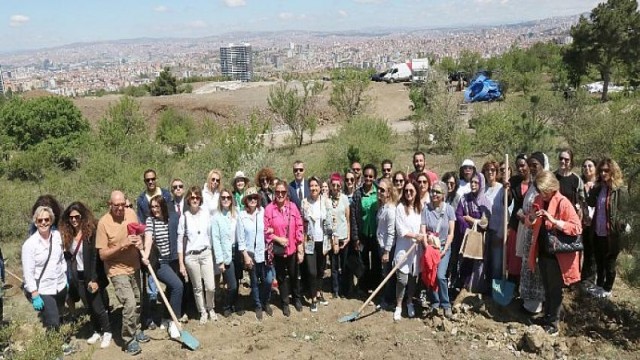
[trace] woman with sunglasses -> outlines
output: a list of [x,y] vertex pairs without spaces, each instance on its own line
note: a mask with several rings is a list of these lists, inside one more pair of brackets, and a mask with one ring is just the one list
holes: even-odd
[[429,177],[425,173],[421,173],[417,176],[416,181],[418,184],[418,195],[422,204],[422,207],[425,208],[430,202],[430,188],[431,186]]
[[353,285],[353,276],[346,265],[346,261],[349,253],[350,233],[350,208],[348,196],[342,193],[342,179],[340,173],[333,173],[330,177],[330,197],[326,206],[327,212],[325,226],[325,231],[329,237],[331,242],[331,265],[332,293],[334,300],[340,296],[344,297],[351,292]]
[[102,261],[95,246],[95,233],[97,221],[91,211],[82,202],[74,202],[63,212],[60,222],[60,232],[62,236],[64,249],[71,257],[70,277],[69,288],[75,288],[83,302],[89,311],[91,325],[94,331],[93,335],[86,342],[90,344],[94,344],[102,338],[100,348],[106,348],[110,345],[112,338],[112,331],[108,312],[109,300],[106,288],[109,284]]
[[[158,259],[159,267],[155,269],[158,280],[164,283],[166,287],[166,291],[169,295],[169,302],[174,313],[178,318],[182,318],[182,299],[184,288],[183,283],[173,269],[171,264],[174,259],[172,255],[169,224],[169,212],[166,200],[160,195],[156,195],[149,201],[151,216],[146,219],[144,250],[142,260],[143,264],[149,266],[149,258],[152,247],[156,247],[158,251]],[[169,322],[168,330],[171,337],[174,338],[179,337],[179,331],[176,324]],[[155,312],[152,304],[151,315]]]
[[441,181],[447,185],[447,189],[444,201],[454,209],[457,209],[458,204],[460,200],[460,196],[457,192],[459,185],[459,180],[457,174],[454,172],[447,172],[442,176]]
[[268,244],[269,252],[273,259],[282,303],[284,316],[290,317],[289,299],[290,291],[297,311],[302,311],[302,307],[300,290],[296,285],[298,274],[298,265],[302,262],[304,257],[303,242],[303,221],[297,206],[288,197],[288,185],[284,182],[278,182],[275,187],[275,201],[266,207],[264,219],[266,240]]
[[224,188],[220,190],[219,203],[219,210],[212,220],[211,234],[217,268],[223,274],[227,287],[227,291],[226,302],[223,314],[226,318],[235,312],[239,315],[243,315],[244,311],[237,307],[239,281],[242,277],[243,267],[243,259],[240,258],[238,251],[238,243],[236,237],[236,231],[238,216],[238,212],[234,196],[231,191]]
[[[417,193],[419,185],[415,182],[408,182],[404,185],[401,198],[396,208],[396,243],[394,258],[394,264],[397,264],[405,255],[414,243],[423,239],[423,235],[420,231],[421,221],[422,204]],[[407,307],[407,314],[409,318],[415,317],[415,311],[413,300],[417,284],[417,279],[421,271],[420,266],[420,261],[422,254],[420,247],[417,247],[405,260],[400,266],[396,273],[396,307],[393,316],[394,321],[401,321],[402,304],[406,291]]]
[[594,186],[590,189],[587,200],[588,205],[595,208],[591,225],[593,236],[594,249],[596,264],[596,287],[591,293],[600,298],[611,298],[612,290],[616,276],[616,263],[620,250],[620,236],[628,233],[632,230],[627,219],[628,214],[627,210],[628,194],[627,189],[624,185],[621,169],[615,161],[609,158],[605,158],[597,164],[598,180]]
[[259,188],[258,191],[260,206],[263,210],[270,203],[274,201],[274,194],[271,185],[275,179],[275,175],[274,171],[270,168],[263,168],[258,171],[255,178],[255,182]]
[[[583,243],[584,247],[583,256],[583,262],[581,272],[581,278],[584,290],[591,294],[595,293],[596,275],[593,236],[591,225],[595,211],[595,207],[588,206],[586,202],[582,204],[583,214],[582,221],[583,233]],[[598,178],[596,172],[596,161],[590,158],[583,160],[582,167],[581,178],[583,185],[585,197],[589,192],[595,185]]]
[[[52,229],[52,224],[56,223],[55,213],[50,207],[38,206],[33,212],[33,221],[37,230],[24,243],[22,247],[21,258],[23,270],[24,290],[30,297],[33,309],[38,312],[41,320],[47,331],[59,331],[61,319],[67,292],[67,266],[64,258],[62,241],[59,231]],[[65,355],[72,353],[73,349],[66,338],[63,348]]]
[[[437,272],[436,276],[438,287],[437,291],[433,290],[430,292],[431,306],[432,313],[436,313],[440,307],[443,309],[445,318],[452,318],[451,304],[449,299],[448,288],[447,270],[451,253],[451,246],[454,235],[456,217],[454,209],[449,204],[444,201],[446,194],[447,185],[443,182],[436,182],[431,189],[431,202],[423,210],[421,216],[421,231],[425,236],[425,241],[424,246],[435,246],[440,253],[441,260],[437,268]],[[437,242],[431,237],[437,237]]]
[[356,182],[357,181],[355,173],[350,169],[345,172],[344,179],[344,193],[347,197],[349,201],[349,205],[350,204],[352,203],[352,199],[357,187]]
[[[390,254],[394,253],[395,237],[396,231],[395,227],[396,219],[396,206],[398,199],[397,194],[390,179],[384,177],[379,180],[377,192],[378,200],[377,222],[376,237],[379,245],[382,267],[381,278],[386,277],[391,268]],[[380,304],[381,308],[387,310],[394,300],[395,281],[389,281],[385,287]]]
[[392,177],[393,185],[396,191],[398,197],[402,197],[402,190],[407,180],[407,178],[406,174],[402,171],[396,171],[393,175]]
[[[54,196],[49,194],[45,194],[38,197],[32,207],[31,210],[32,217],[37,207],[43,206],[51,208],[54,214],[55,218],[55,222],[52,223],[51,228],[53,230],[58,230],[58,221],[62,212],[62,208],[59,203]],[[28,235],[33,235],[37,230],[37,224],[33,223],[30,223],[28,233]]]
[[324,270],[326,267],[326,255],[330,248],[329,242],[325,233],[325,225],[327,215],[326,202],[327,198],[321,194],[320,180],[313,175],[309,180],[310,196],[302,200],[302,213],[305,223],[306,234],[304,246],[306,268],[308,276],[308,283],[311,301],[310,312],[318,312],[318,302],[324,305],[329,305],[322,294],[322,284],[324,276]]
[[528,156],[525,154],[518,154],[515,161],[515,165],[517,172],[509,178],[506,184],[508,195],[512,200],[512,207],[508,222],[507,247],[507,267],[510,279],[514,281],[518,284],[522,265],[522,260],[520,256],[516,254],[517,232],[521,223],[524,223],[524,215],[521,211],[525,195],[528,190],[530,182],[530,174],[527,162]]
[[251,296],[254,303],[256,319],[260,321],[263,319],[263,309],[269,316],[273,316],[273,312],[269,303],[271,294],[272,283],[275,276],[273,266],[267,263],[265,255],[266,247],[264,228],[264,210],[260,204],[260,195],[254,186],[246,190],[243,200],[245,206],[238,216],[236,231],[239,252],[243,254],[244,268],[249,272],[251,284]]
[[[180,272],[185,279],[189,279],[192,285],[197,309],[200,313],[200,324],[205,325],[208,320],[217,321],[217,316],[214,309],[214,293],[215,289],[214,266],[214,261],[212,253],[211,220],[208,210],[202,207],[203,201],[202,192],[200,188],[193,186],[186,192],[185,199],[188,204],[188,208],[179,219],[178,232],[178,253]],[[204,282],[204,294],[203,291],[203,280]]]
[[482,172],[487,182],[484,193],[491,203],[491,214],[494,214],[490,218],[486,233],[485,242],[485,267],[489,279],[502,279],[502,274],[504,233],[504,199],[505,189],[502,183],[498,182],[501,165],[496,161],[492,161],[485,162],[482,167]]
[[207,182],[203,185],[202,194],[203,199],[202,207],[207,211],[212,219],[218,211],[220,190],[222,181],[222,174],[220,170],[214,169],[208,173],[207,178]]
[[581,178],[572,171],[574,164],[574,157],[573,152],[569,149],[564,149],[560,151],[558,156],[559,166],[555,173],[556,177],[560,184],[560,193],[568,199],[576,209],[577,212],[580,217],[582,216],[582,209],[581,207],[585,201],[584,185]]
[[471,188],[470,184],[472,179],[478,174],[478,172],[474,162],[470,159],[465,159],[461,165],[459,169],[459,184],[457,192],[461,197],[470,192]]

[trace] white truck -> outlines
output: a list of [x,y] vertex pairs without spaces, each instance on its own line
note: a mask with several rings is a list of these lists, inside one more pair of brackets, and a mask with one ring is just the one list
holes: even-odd
[[424,81],[426,78],[426,73],[429,68],[429,64],[428,59],[424,58],[425,59],[415,59],[402,63],[394,64],[384,77],[384,81],[388,83],[412,81]]

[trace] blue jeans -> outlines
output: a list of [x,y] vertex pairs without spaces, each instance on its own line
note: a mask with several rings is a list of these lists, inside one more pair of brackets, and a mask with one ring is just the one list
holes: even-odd
[[161,262],[156,274],[159,281],[163,282],[166,286],[166,292],[169,294],[168,299],[172,309],[178,318],[182,316],[182,299],[184,287],[182,282],[173,269],[170,263]]
[[436,308],[441,307],[445,309],[450,309],[451,307],[448,291],[448,283],[446,275],[450,257],[451,255],[451,248],[449,248],[445,254],[441,259],[437,271],[437,275],[438,291],[430,291],[431,297],[432,308]]
[[236,304],[238,296],[238,281],[236,277],[236,273],[234,261],[231,261],[229,265],[225,265],[225,270],[223,275],[227,286],[227,294],[226,303],[224,309],[226,310],[231,309],[233,310]]
[[256,309],[266,307],[270,299],[273,280],[275,276],[273,266],[265,265],[267,263],[263,262],[254,264],[254,265],[250,272],[251,290],[251,295]]
[[334,254],[332,249],[330,250],[331,262],[332,288],[332,293],[346,296],[351,292],[353,285],[353,277],[346,265],[349,252],[350,251],[349,246],[345,246],[338,254]]
[[488,264],[486,264],[489,271],[488,277],[489,281],[492,279],[502,279],[503,275],[503,269],[502,271],[503,261],[503,239],[497,237],[496,231],[488,229],[486,239],[487,239],[485,247],[489,247],[484,251],[488,258]]

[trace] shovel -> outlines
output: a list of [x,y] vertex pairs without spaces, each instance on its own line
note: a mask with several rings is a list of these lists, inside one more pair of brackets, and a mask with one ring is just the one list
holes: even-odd
[[[163,291],[160,290],[158,291],[162,298],[164,304],[171,316],[173,322],[177,327],[180,332],[180,336],[179,341],[183,344],[188,348],[192,350],[198,349],[200,345],[199,341],[192,335],[187,331],[182,329],[181,325],[178,320]],[[157,285],[159,283],[156,275],[151,265],[147,265],[149,272],[152,276]]]
[[387,275],[366,301],[364,302],[358,310],[348,315],[342,317],[338,320],[340,324],[341,323],[349,322],[357,320],[363,310],[371,301],[383,287],[386,283],[397,270],[405,261],[413,250],[417,247],[418,243],[416,241],[390,271]]
[[[503,198],[504,198],[503,236],[503,240],[502,279],[492,279],[492,297],[495,302],[503,306],[508,306],[512,301],[515,285],[513,282],[508,281],[507,258],[507,247],[508,203],[508,196],[505,190]],[[505,163],[508,170],[509,160],[508,154],[505,154]],[[509,173],[505,172],[505,176]]]

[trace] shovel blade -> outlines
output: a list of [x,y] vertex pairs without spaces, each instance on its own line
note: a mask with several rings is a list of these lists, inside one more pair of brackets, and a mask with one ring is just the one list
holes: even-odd
[[198,340],[186,330],[182,330],[181,332],[180,330],[180,342],[185,345],[185,346],[191,350],[195,350],[199,348],[200,344]]
[[354,321],[359,317],[360,313],[357,311],[342,317],[339,319],[339,323],[342,323]]
[[507,280],[501,279],[493,279],[492,284],[492,297],[494,301],[500,305],[504,306],[508,306],[511,302],[513,297],[513,293],[515,288],[515,284]]

